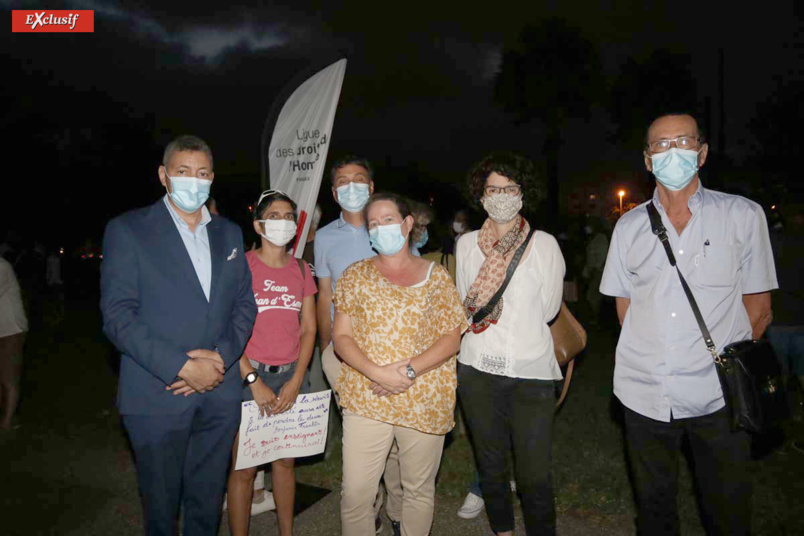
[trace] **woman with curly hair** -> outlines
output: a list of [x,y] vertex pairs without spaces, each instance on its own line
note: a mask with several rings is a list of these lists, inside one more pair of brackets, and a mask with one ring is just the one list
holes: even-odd
[[[470,186],[474,199],[482,205],[488,216],[481,229],[464,235],[456,245],[457,287],[471,324],[462,341],[458,369],[458,391],[472,438],[485,508],[493,531],[499,535],[513,535],[514,520],[510,481],[505,462],[507,451],[512,448],[516,488],[521,500],[527,534],[555,534],[555,516],[551,472],[551,441],[555,394],[555,381],[563,377],[556,360],[548,322],[558,314],[561,305],[565,264],[557,242],[550,234],[533,229],[520,213],[523,206],[523,191],[535,178],[534,166],[526,158],[510,153],[496,153],[486,157],[474,167],[469,176]],[[507,269],[515,253],[524,243],[526,248],[504,293],[485,318],[475,317],[492,299],[505,280]]]

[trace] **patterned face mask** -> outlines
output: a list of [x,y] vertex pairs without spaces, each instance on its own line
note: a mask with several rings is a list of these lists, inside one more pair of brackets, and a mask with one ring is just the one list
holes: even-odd
[[485,196],[480,199],[481,203],[491,219],[496,222],[502,224],[507,223],[514,219],[523,206],[521,195],[517,195],[502,193],[491,196]]

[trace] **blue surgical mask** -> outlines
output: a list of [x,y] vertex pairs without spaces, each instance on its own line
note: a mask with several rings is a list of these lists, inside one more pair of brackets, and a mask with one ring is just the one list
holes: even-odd
[[202,207],[209,197],[212,181],[195,177],[171,177],[165,172],[171,182],[173,193],[169,192],[170,197],[174,204],[183,211],[189,213],[193,213]]
[[652,171],[657,180],[663,185],[670,190],[677,191],[682,189],[690,183],[698,171],[698,157],[699,151],[675,148],[668,149],[668,151],[651,155],[652,167]]
[[420,237],[418,241],[414,242],[414,247],[417,249],[421,249],[428,241],[429,237],[428,230],[425,228],[422,232]]
[[378,253],[388,256],[398,253],[404,246],[407,238],[403,236],[401,230],[401,224],[390,224],[388,225],[381,225],[374,228],[369,231],[369,236],[371,245]]
[[368,184],[351,182],[351,183],[335,188],[338,195],[338,202],[342,209],[348,212],[360,212],[364,208],[368,201],[370,196]]

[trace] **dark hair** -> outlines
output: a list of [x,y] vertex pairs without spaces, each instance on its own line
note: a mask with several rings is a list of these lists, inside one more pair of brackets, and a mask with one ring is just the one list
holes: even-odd
[[213,156],[210,147],[201,139],[192,135],[182,135],[172,140],[166,147],[163,156],[163,165],[167,167],[168,164],[176,152],[191,151],[203,152],[208,156],[211,165],[213,162]]
[[297,218],[297,205],[286,193],[276,190],[268,190],[269,193],[254,203],[252,212],[253,220],[262,220],[265,212],[274,201],[285,201],[290,204],[294,212],[294,222]]
[[373,168],[368,159],[354,155],[348,154],[333,162],[330,173],[331,183],[334,184],[337,171],[341,168],[348,165],[357,165],[363,167],[368,173],[369,180],[373,180]]
[[706,140],[704,131],[694,113],[686,111],[668,111],[657,116],[649,122],[645,130],[643,142],[644,147],[647,148],[649,143],[649,128],[658,120],[665,117],[680,116],[690,116],[695,121],[700,143],[705,143]]
[[536,181],[536,169],[532,162],[523,156],[516,153],[500,151],[488,154],[472,168],[468,176],[469,187],[471,196],[476,203],[483,197],[487,178],[493,171],[518,184],[523,192],[527,191],[529,185]]
[[375,203],[381,201],[389,201],[395,204],[403,220],[411,214],[408,203],[403,197],[393,193],[376,193],[371,196],[363,212],[367,220],[368,218],[368,209]]

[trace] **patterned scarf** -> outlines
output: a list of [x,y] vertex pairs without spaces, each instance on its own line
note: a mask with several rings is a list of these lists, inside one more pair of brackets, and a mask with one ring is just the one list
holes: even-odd
[[[470,287],[464,302],[465,310],[470,321],[473,315],[489,302],[505,280],[506,271],[514,252],[525,240],[530,230],[529,223],[518,214],[516,223],[500,240],[496,240],[492,228],[492,221],[487,218],[478,234],[478,245],[486,257],[480,269],[477,277]],[[502,297],[494,307],[493,311],[477,324],[472,323],[470,329],[475,333],[480,333],[486,329],[492,324],[496,324],[501,315],[504,301]]]

